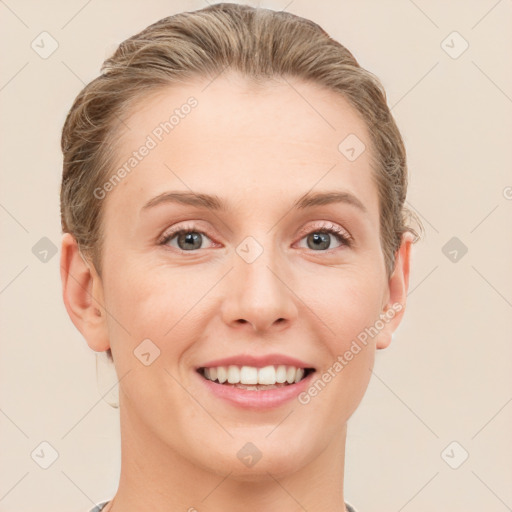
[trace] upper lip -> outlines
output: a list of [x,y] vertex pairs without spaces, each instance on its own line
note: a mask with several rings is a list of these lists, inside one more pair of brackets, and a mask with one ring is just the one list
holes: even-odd
[[282,354],[270,354],[262,356],[254,356],[245,354],[241,354],[225,358],[209,361],[196,367],[196,371],[200,368],[206,368],[232,365],[241,366],[248,366],[260,368],[271,365],[282,365],[293,366],[297,368],[310,368],[314,369],[314,366],[308,363],[292,357]]

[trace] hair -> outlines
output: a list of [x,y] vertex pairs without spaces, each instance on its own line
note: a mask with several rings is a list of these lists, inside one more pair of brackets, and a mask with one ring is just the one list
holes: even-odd
[[396,254],[405,232],[413,233],[415,243],[420,236],[408,223],[413,218],[423,232],[420,219],[404,205],[408,185],[406,153],[402,138],[388,106],[384,89],[378,78],[360,66],[350,51],[332,38],[317,23],[287,12],[228,3],[219,3],[196,11],[179,13],[162,19],[122,42],[112,56],[103,63],[100,75],[85,86],[76,98],[66,118],[62,132],[63,172],[60,199],[62,231],[73,235],[82,254],[92,261],[97,272],[101,276],[101,258],[103,242],[102,201],[93,192],[110,178],[116,158],[116,141],[123,126],[122,118],[136,102],[161,89],[198,78],[214,78],[227,69],[238,72],[251,83],[264,85],[267,80],[294,77],[339,93],[356,109],[367,125],[372,148],[373,178],[378,190],[380,218],[380,240],[388,278],[394,270]]

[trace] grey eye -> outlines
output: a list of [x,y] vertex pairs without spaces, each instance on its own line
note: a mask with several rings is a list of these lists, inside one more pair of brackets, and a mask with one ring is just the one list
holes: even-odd
[[196,232],[190,232],[186,233],[179,233],[177,240],[179,248],[183,250],[193,250],[198,249],[202,246],[201,234]]
[[330,247],[331,243],[330,237],[333,236],[328,233],[316,232],[308,235],[307,238],[308,247],[311,249],[327,249]]
[[163,244],[172,246],[176,248],[176,245],[170,243],[176,238],[177,247],[177,248],[185,251],[189,251],[196,250],[202,248],[203,238],[209,239],[205,234],[199,231],[189,230],[181,230],[167,237],[163,242]]

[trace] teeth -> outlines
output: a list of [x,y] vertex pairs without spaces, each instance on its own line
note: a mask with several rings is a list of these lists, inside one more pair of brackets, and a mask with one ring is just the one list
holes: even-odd
[[273,385],[277,382],[276,377],[276,371],[274,366],[267,366],[258,370],[258,384]]
[[287,371],[286,370],[286,366],[282,365],[280,365],[277,367],[276,374],[276,382],[280,383],[284,383],[286,380]]
[[284,383],[291,384],[296,383],[303,379],[305,373],[305,369],[291,366],[279,365],[275,366],[271,365],[261,368],[246,366],[239,367],[235,365],[231,365],[227,367],[223,366],[207,368],[203,368],[203,375],[209,380],[221,383],[251,385],[266,385],[271,386]]
[[239,382],[245,384],[258,384],[258,369],[254,367],[243,366],[240,371],[240,377]]
[[217,379],[221,384],[227,381],[227,371],[225,367],[217,367]]
[[227,379],[228,383],[235,384],[240,382],[240,371],[239,367],[233,365],[228,367],[227,374]]

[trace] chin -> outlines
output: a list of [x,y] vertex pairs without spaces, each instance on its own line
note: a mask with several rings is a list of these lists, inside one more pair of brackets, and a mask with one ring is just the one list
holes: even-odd
[[[242,443],[241,447],[233,458],[232,452],[226,453],[222,456],[218,453],[212,454],[208,466],[215,472],[223,476],[229,473],[231,479],[247,482],[268,481],[269,479],[285,477],[296,472],[307,463],[306,450],[302,444],[295,449],[281,442],[274,444],[267,441],[266,445],[256,449],[256,444]],[[214,468],[210,467],[214,456],[218,460]],[[310,458],[314,458],[313,453]]]

